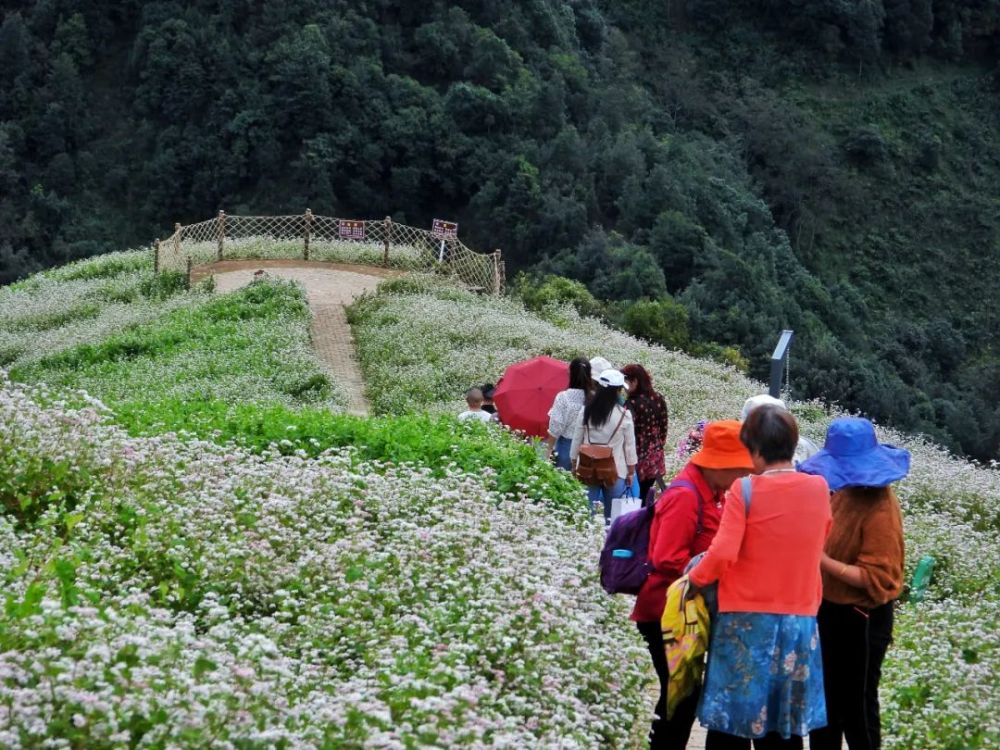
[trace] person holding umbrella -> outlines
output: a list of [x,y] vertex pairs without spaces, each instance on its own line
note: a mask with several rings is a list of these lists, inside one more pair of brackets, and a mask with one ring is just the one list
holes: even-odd
[[624,377],[620,371],[607,368],[595,378],[597,387],[590,401],[584,407],[578,419],[570,449],[570,460],[572,465],[576,466],[582,445],[607,446],[611,449],[616,477],[612,483],[587,485],[588,497],[593,508],[598,501],[602,502],[606,525],[610,522],[612,500],[625,494],[626,487],[631,486],[635,473],[637,458],[633,420],[631,414],[618,401],[625,384]]
[[590,362],[584,357],[577,357],[570,362],[568,387],[556,395],[555,399],[548,413],[549,420],[546,458],[550,459],[555,449],[557,467],[567,471],[571,471],[570,456],[570,449],[580,413],[583,408],[592,383]]

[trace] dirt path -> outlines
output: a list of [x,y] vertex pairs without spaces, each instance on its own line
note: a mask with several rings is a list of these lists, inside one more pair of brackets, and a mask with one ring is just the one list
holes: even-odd
[[247,261],[224,261],[195,269],[191,276],[193,284],[209,275],[214,275],[217,292],[228,292],[249,284],[257,270],[264,269],[268,275],[298,281],[305,288],[313,319],[311,327],[311,339],[317,355],[339,387],[349,395],[349,413],[367,415],[368,405],[364,395],[364,381],[357,360],[355,346],[344,308],[363,292],[372,291],[383,278],[399,275],[399,272],[365,266],[316,262],[269,260],[251,260]]

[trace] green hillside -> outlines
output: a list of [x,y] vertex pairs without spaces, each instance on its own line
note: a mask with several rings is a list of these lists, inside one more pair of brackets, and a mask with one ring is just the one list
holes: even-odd
[[324,215],[394,219],[422,227],[434,217],[456,219],[471,247],[503,249],[511,279],[518,270],[569,276],[585,283],[607,320],[662,343],[740,361],[723,347],[737,347],[757,377],[780,328],[797,330],[791,383],[799,397],[828,399],[985,461],[1000,456],[1000,362],[993,290],[1000,284],[1000,137],[997,61],[1000,57],[1000,8],[988,0],[741,1],[554,0],[399,3],[295,0],[279,5],[158,2],[101,4],[79,0],[48,0],[5,11],[0,27],[0,283],[85,255],[148,243],[175,223],[201,220],[221,207],[232,213],[301,213],[307,206]]
[[[436,742],[456,747],[533,746],[635,748],[653,678],[623,598],[603,595],[595,575],[603,528],[589,518],[579,484],[540,460],[535,449],[498,430],[455,422],[463,389],[530,355],[604,355],[616,363],[642,362],[671,403],[671,441],[698,419],[732,417],[760,386],[734,370],[645,343],[557,305],[536,316],[513,299],[481,297],[429,276],[393,279],[352,305],[349,315],[375,418],[339,415],[341,402],[303,344],[308,324],[301,287],[267,279],[225,296],[153,276],[148,253],[117,253],[61,267],[0,290],[0,327],[14,367],[0,373],[0,691],[0,746],[34,749],[55,738],[86,748],[237,746],[363,747],[395,742],[417,747]],[[921,555],[933,554],[939,563],[926,602],[901,604],[882,684],[886,749],[986,750],[1000,739],[994,683],[1000,660],[1000,476],[911,437],[884,430],[881,437],[913,451],[913,472],[898,488],[904,510],[908,576]],[[792,407],[805,433],[820,440],[831,415],[815,402],[795,402]]]

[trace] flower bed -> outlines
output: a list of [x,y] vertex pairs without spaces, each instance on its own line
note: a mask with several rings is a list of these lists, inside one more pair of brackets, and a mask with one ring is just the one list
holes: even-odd
[[169,399],[160,401],[135,401],[115,406],[114,421],[135,435],[153,435],[176,431],[185,438],[195,437],[221,443],[231,442],[258,453],[276,451],[284,455],[317,456],[331,448],[348,448],[355,463],[382,462],[396,466],[407,465],[431,472],[436,478],[456,469],[481,476],[485,486],[514,501],[544,502],[552,509],[564,509],[576,514],[588,508],[580,483],[540,459],[534,448],[495,425],[458,421],[451,416],[405,415],[369,419],[312,408],[291,408],[278,404],[235,404],[217,400],[192,402],[185,400]]
[[[9,334],[15,346],[24,348],[11,369],[14,379],[83,389],[112,403],[170,398],[192,401],[219,399],[227,401],[279,402],[291,405],[314,404],[341,408],[347,404],[346,394],[334,387],[316,359],[309,340],[310,315],[301,287],[281,280],[260,282],[222,297],[176,290],[165,300],[141,298],[146,302],[107,302],[108,295],[124,296],[170,277],[152,275],[151,269],[126,271],[120,274],[87,279],[67,278],[66,268],[44,277],[36,288],[19,289],[0,297],[0,321],[17,332]],[[82,305],[98,308],[92,319],[76,320],[72,312]],[[40,347],[31,348],[31,339],[40,320],[47,322]]]
[[601,530],[579,516],[554,514],[543,504],[504,503],[474,475],[365,464],[335,450],[310,458],[162,437],[130,438],[93,407],[76,410],[53,402],[55,395],[0,382],[0,564],[6,603],[0,615],[0,747],[122,747],[624,747],[640,697],[642,650],[633,646],[622,603],[601,594],[594,568]]
[[0,289],[0,368],[24,365],[81,344],[96,342],[140,324],[150,322],[174,310],[198,305],[206,299],[206,295],[186,292],[182,275],[166,273],[154,278],[149,252],[132,251],[105,255],[75,263],[32,276],[19,283]]

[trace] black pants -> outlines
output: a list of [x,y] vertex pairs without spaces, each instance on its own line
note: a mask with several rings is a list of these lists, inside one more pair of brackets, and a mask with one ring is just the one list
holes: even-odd
[[693,693],[682,700],[678,705],[672,718],[668,721],[666,715],[667,689],[669,674],[660,621],[638,622],[636,626],[646,642],[649,649],[653,664],[660,681],[660,695],[655,710],[656,716],[652,722],[649,738],[649,747],[653,750],[685,750],[694,722],[701,688],[696,688]]
[[[706,739],[705,750],[749,750],[751,746],[751,739],[728,734],[713,730],[709,730]],[[770,733],[761,738],[752,739],[754,750],[800,750],[803,746],[803,738],[799,736],[794,736],[784,739],[776,733]]]
[[649,479],[639,481],[639,496],[645,505],[645,503],[650,489],[656,484],[657,478],[654,477]]
[[810,733],[810,750],[840,750],[842,736],[851,750],[881,750],[881,729],[878,690],[883,660],[892,639],[893,617],[893,602],[868,610],[850,605],[837,605],[824,600],[817,616],[824,671],[824,687],[829,725]]

